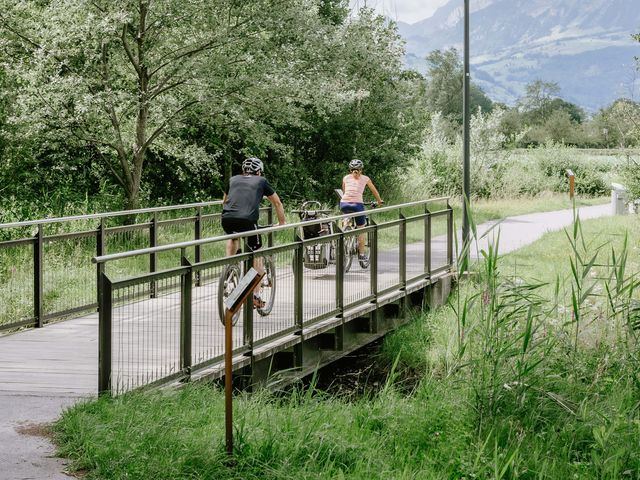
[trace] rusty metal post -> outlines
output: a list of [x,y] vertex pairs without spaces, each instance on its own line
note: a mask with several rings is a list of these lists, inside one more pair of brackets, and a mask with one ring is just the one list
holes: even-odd
[[575,175],[573,171],[567,168],[566,172],[568,177],[569,183],[569,198],[572,199],[574,198],[575,190]]
[[[224,356],[225,364],[225,437],[226,451],[228,455],[233,455],[233,428],[232,383],[232,376],[233,368],[232,363],[233,345],[232,338],[233,318],[236,313],[248,299],[252,297],[253,289],[261,282],[264,273],[257,274],[253,269],[256,274],[253,278],[250,283],[243,285],[239,297],[235,298],[234,305],[225,305],[225,340],[224,342],[225,348]],[[237,286],[235,292],[239,287]]]

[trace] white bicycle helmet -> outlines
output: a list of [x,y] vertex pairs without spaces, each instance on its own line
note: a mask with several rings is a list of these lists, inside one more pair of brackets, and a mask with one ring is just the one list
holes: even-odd
[[352,170],[362,170],[364,167],[364,165],[362,161],[358,159],[354,159],[349,162],[349,169]]
[[259,172],[264,172],[264,167],[263,162],[259,159],[255,157],[249,157],[244,160],[242,164],[242,168],[243,172],[255,175]]

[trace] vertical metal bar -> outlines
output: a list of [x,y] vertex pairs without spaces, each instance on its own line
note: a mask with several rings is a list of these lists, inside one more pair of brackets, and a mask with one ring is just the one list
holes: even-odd
[[[152,220],[150,224],[149,235],[149,244],[150,248],[157,247],[157,218],[154,213]],[[157,268],[157,258],[156,253],[151,253],[149,257],[150,262],[149,269],[150,273],[156,272]],[[150,297],[155,299],[156,295],[156,283],[153,279],[150,283]]]
[[449,267],[453,267],[453,210],[447,202],[448,211],[447,218],[447,264]]
[[[100,223],[96,231],[96,255],[100,256],[104,255],[105,249],[105,231],[104,218],[101,218]],[[97,263],[96,268],[96,301],[98,304],[98,309],[100,302],[100,279],[105,270],[105,265],[102,263]]]
[[399,225],[399,253],[400,269],[399,273],[400,277],[400,284],[401,288],[406,288],[407,259],[407,254],[406,250],[407,246],[407,236],[406,232],[407,226],[407,221],[405,216],[400,211],[399,215],[401,222]]
[[42,327],[44,323],[43,320],[43,241],[43,229],[42,224],[40,224],[34,239],[34,246],[33,255],[34,267],[33,271],[34,277],[34,311],[35,327]]
[[375,228],[369,233],[370,237],[369,256],[370,254],[370,281],[371,293],[374,298],[373,302],[377,304],[378,290],[378,225],[372,218],[368,222]]
[[[270,227],[273,223],[273,206],[269,205],[267,212],[267,222]],[[273,232],[269,232],[271,233],[268,233],[268,247],[272,247],[274,243],[273,236]]]
[[424,248],[425,248],[424,255],[424,270],[428,277],[431,278],[431,268],[432,246],[432,222],[431,213],[425,205],[425,213],[428,215],[425,217],[424,232],[424,239],[425,243]]
[[346,259],[345,256],[345,231],[339,227],[336,222],[337,231],[340,233],[338,240],[338,250],[336,270],[336,306],[342,321],[340,325],[335,327],[335,340],[334,347],[338,350],[344,350],[344,344],[345,323],[344,312],[344,291],[345,273],[344,268]]
[[181,249],[181,262],[182,266],[190,267],[187,272],[181,276],[181,283],[180,326],[180,348],[181,368],[185,375],[186,381],[190,378],[192,362],[192,279],[193,271],[191,267],[192,265],[186,257],[186,252],[184,248]]
[[[244,310],[243,339],[244,345],[248,346],[250,352],[253,350],[253,321],[254,317],[253,313],[253,293],[250,293],[245,301]],[[242,276],[253,266],[254,258],[254,254],[248,244],[248,238],[244,236],[242,240],[244,243],[244,252],[251,252],[250,256],[244,263],[244,268],[242,269],[241,276]]]
[[336,241],[337,246],[336,259],[336,307],[341,317],[343,315],[344,307],[344,280],[345,274],[344,269],[345,259],[344,244],[345,246],[344,232],[339,225],[339,222],[335,222],[335,231],[339,233],[339,236]]
[[[202,207],[197,207],[195,222],[195,230],[194,234],[195,240],[200,240],[202,237]],[[196,244],[195,249],[195,263],[197,264],[201,262],[201,246]],[[200,287],[201,283],[200,274],[200,269],[195,275],[195,285]]]
[[301,238],[296,234],[293,240],[297,243],[294,255],[294,322],[297,333],[302,333],[303,327],[303,309],[304,287],[303,279],[304,277],[304,267],[303,263],[304,257],[304,246]]
[[113,292],[112,283],[104,273],[101,276],[99,284],[100,291],[99,310],[99,322],[98,343],[99,347],[98,384],[98,394],[103,395],[111,393],[112,355],[112,294]]

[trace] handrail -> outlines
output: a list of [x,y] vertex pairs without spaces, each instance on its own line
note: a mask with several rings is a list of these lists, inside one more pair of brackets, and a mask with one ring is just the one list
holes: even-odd
[[58,217],[18,222],[0,224],[0,229],[21,227],[54,223],[61,223],[66,221],[85,220],[133,215],[137,214],[186,209],[191,208],[204,207],[222,204],[222,200],[217,200],[213,201],[160,207],[154,207],[138,209],[82,215],[63,217]]
[[[186,248],[227,240],[242,238],[256,233],[252,231],[207,238],[193,241],[181,242],[149,248],[134,250],[112,254],[93,257],[91,262],[100,264],[141,255],[156,253],[170,250]],[[318,219],[264,228],[259,229],[260,234],[272,233],[289,229],[296,227],[314,225],[363,215],[362,211],[353,213],[345,214]],[[447,196],[411,202],[368,210],[364,213],[369,214],[377,214],[409,207],[428,204],[436,202],[449,201],[450,197]]]

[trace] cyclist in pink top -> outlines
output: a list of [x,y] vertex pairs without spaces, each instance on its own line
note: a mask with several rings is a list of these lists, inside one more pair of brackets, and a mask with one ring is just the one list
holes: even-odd
[[[350,173],[343,178],[342,185],[343,195],[340,202],[340,208],[343,213],[348,213],[361,212],[365,210],[364,206],[363,195],[366,186],[368,187],[374,196],[378,206],[382,206],[383,202],[378,191],[369,177],[362,173],[364,166],[363,162],[358,159],[353,159],[349,164]],[[368,259],[365,253],[365,235],[358,235],[358,243],[359,259],[362,264],[368,264]],[[366,223],[366,217],[363,215],[355,217],[356,228],[363,228]]]

